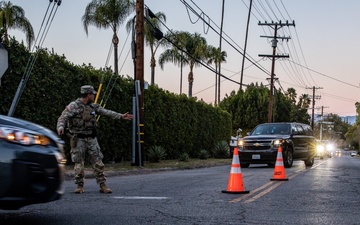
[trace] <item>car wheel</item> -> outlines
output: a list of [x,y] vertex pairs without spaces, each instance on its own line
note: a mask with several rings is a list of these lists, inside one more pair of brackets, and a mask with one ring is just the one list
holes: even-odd
[[293,151],[292,153],[291,149],[288,149],[284,151],[283,159],[284,161],[284,167],[287,168],[291,168],[293,164]]
[[312,166],[314,164],[315,158],[313,157],[309,157],[308,159],[304,161],[306,166]]
[[250,163],[240,163],[241,168],[248,168],[250,165]]

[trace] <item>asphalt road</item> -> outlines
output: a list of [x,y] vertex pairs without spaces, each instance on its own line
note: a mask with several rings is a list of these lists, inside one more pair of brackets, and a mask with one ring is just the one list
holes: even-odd
[[351,157],[347,151],[340,156],[321,160],[317,159],[313,167],[307,169],[302,161],[295,162],[292,168],[285,170],[288,181],[270,181],[273,175],[274,168],[270,168],[265,165],[252,165],[248,168],[241,168],[243,185],[251,193],[245,194],[234,194],[222,193],[227,187],[231,166],[222,166],[207,168],[187,170],[167,171],[146,174],[126,176],[112,176],[108,178],[108,185],[113,190],[113,194],[101,194],[93,178],[85,180],[85,194],[76,194],[72,193],[75,187],[72,180],[65,181],[66,192],[61,200],[49,203],[28,206],[16,211],[0,211],[0,224],[37,224],[41,225],[80,224],[194,224],[262,224],[266,225],[293,224],[342,224],[346,225],[359,224],[360,218],[360,158]]

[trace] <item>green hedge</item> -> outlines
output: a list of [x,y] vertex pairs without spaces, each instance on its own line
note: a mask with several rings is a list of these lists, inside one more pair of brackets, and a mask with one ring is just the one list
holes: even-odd
[[[89,65],[76,65],[66,60],[66,56],[60,56],[46,49],[41,51],[36,55],[37,59],[13,116],[38,123],[55,131],[57,119],[68,103],[79,97],[80,87],[85,84],[90,84],[98,88],[102,80],[103,86],[102,93],[106,90],[108,95],[111,89],[111,94],[104,97],[101,93],[99,101],[108,97],[105,108],[119,112],[132,112],[132,100],[134,89],[134,82],[132,78],[121,76],[115,77],[109,68],[96,69]],[[161,89],[154,85],[145,90],[144,102],[145,106],[144,116],[145,126],[144,130],[145,136],[144,150],[154,146],[162,146],[166,151],[167,158],[172,159],[178,158],[181,153],[187,153],[192,157],[197,157],[202,149],[211,151],[217,141],[229,140],[231,132],[231,115],[219,108],[207,104],[194,98],[189,98],[184,95],[177,95]],[[104,117],[100,117],[98,125],[98,140],[105,157],[104,161],[122,161],[131,159],[132,139],[132,122],[123,120],[117,121]],[[9,67],[2,79],[0,89],[0,114],[7,115],[19,84],[26,68],[30,55],[23,44],[18,43],[15,39],[11,39],[9,46],[5,46],[9,54]],[[69,147],[67,137],[62,137],[66,142],[66,151],[69,159]]]

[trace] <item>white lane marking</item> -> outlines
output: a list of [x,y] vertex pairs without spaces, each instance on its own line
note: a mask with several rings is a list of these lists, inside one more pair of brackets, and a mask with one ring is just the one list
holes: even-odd
[[170,197],[157,197],[141,196],[116,196],[112,198],[120,199],[124,199],[139,200],[161,200],[170,199]]

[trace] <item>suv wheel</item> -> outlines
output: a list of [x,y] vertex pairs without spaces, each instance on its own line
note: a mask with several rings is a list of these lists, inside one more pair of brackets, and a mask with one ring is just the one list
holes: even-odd
[[288,149],[284,151],[283,159],[284,161],[284,167],[287,168],[291,168],[293,164],[293,151],[292,153],[291,149]]
[[306,166],[312,166],[313,165],[315,160],[314,157],[310,157],[304,161]]

